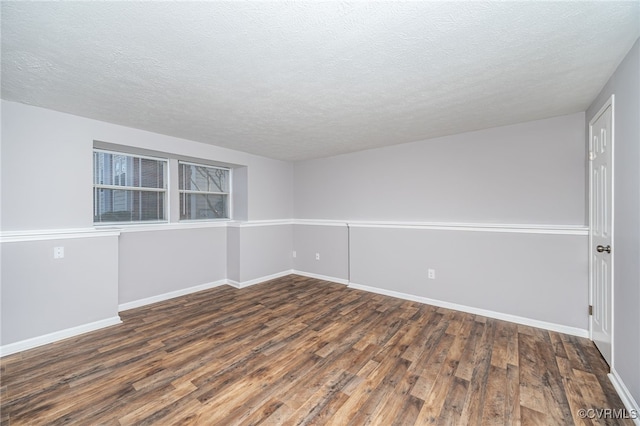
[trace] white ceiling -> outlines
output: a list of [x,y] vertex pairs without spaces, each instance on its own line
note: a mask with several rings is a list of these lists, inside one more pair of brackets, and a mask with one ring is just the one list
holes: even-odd
[[286,160],[308,159],[582,111],[586,109],[640,34],[640,0],[623,2],[351,2],[347,1],[253,2],[2,2],[2,98],[137,128]]

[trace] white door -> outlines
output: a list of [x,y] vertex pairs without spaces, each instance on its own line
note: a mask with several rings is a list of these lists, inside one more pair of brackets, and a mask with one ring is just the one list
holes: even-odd
[[590,138],[590,276],[590,297],[592,308],[592,314],[590,318],[591,337],[606,361],[611,367],[612,355],[613,298],[613,179],[612,167],[613,163],[614,118],[613,111],[613,95],[591,121],[589,130]]

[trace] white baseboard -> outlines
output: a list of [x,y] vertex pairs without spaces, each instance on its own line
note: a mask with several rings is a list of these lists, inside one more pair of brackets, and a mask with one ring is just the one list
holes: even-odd
[[222,285],[227,284],[227,280],[224,279],[213,282],[195,286],[170,292],[146,298],[124,303],[118,306],[118,312],[123,311],[159,302],[196,292],[213,288]]
[[227,280],[226,283],[238,289],[243,288],[262,283],[268,281],[286,276],[295,273],[291,270],[288,270],[269,275],[246,281],[240,282],[233,280]]
[[346,279],[339,278],[328,276],[313,273],[296,270],[292,270],[291,273],[311,278],[319,279],[320,280],[328,281],[340,284],[348,285],[349,281]]
[[551,323],[503,313],[447,302],[428,298],[365,285],[349,283],[349,287],[356,289],[398,298],[450,309],[488,317],[520,324],[549,330],[576,336],[588,338],[588,330]]
[[612,368],[611,372],[608,376],[614,387],[621,399],[629,415],[636,425],[640,426],[640,405],[635,400],[619,375],[615,369],[616,368]]
[[121,323],[122,322],[119,316],[109,318],[58,331],[44,335],[5,345],[0,346],[0,357],[2,357],[61,340]]

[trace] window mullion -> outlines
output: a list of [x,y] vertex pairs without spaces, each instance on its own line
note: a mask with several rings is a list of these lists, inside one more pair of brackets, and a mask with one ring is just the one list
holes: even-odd
[[165,188],[141,187],[128,186],[118,185],[103,185],[97,184],[93,186],[98,189],[122,190],[127,191],[134,191],[157,192],[165,192],[168,190]]

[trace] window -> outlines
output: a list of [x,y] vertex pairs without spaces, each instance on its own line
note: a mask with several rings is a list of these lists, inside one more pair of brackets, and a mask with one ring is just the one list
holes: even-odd
[[125,222],[166,221],[167,189],[166,182],[167,160],[99,150],[94,150],[94,223]]
[[184,161],[167,154],[152,152],[127,153],[126,147],[121,148],[105,143],[101,143],[93,150],[94,166],[93,188],[94,192],[94,224],[194,221],[231,219],[231,169],[223,167],[203,164],[196,160],[192,162]]
[[228,219],[230,215],[229,208],[229,181],[230,173],[228,169],[184,162],[179,162],[180,220]]

